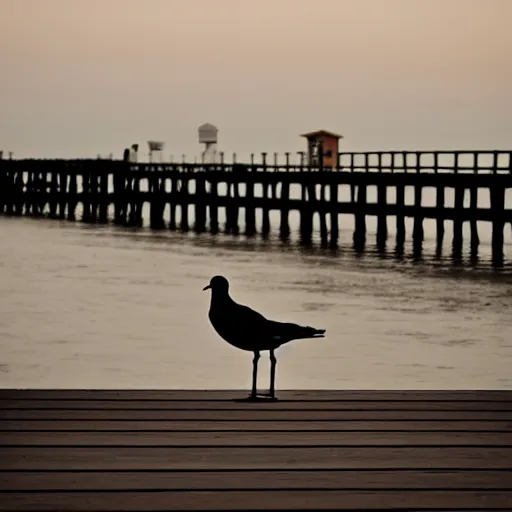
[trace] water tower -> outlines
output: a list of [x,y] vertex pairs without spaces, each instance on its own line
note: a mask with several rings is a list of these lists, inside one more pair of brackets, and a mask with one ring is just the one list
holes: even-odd
[[153,154],[154,152],[158,152],[159,156],[159,160],[161,163],[162,159],[162,153],[164,146],[164,142],[158,141],[149,141],[147,142],[149,149],[149,160],[151,164],[153,160]]
[[209,123],[205,123],[199,127],[198,131],[199,137],[199,143],[205,145],[205,149],[202,153],[202,158],[204,163],[214,163],[217,150],[217,139],[218,129],[213,125]]

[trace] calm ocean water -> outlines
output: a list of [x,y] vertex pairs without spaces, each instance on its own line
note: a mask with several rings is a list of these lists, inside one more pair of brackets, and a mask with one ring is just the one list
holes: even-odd
[[[217,336],[208,322],[209,293],[201,291],[212,275],[222,274],[229,278],[233,297],[274,319],[309,324],[327,329],[326,339],[296,341],[278,350],[277,388],[512,388],[512,285],[511,246],[505,248],[509,258],[502,269],[491,268],[489,238],[483,231],[479,261],[470,263],[467,246],[462,264],[454,265],[449,258],[450,229],[447,224],[447,247],[444,258],[434,260],[433,231],[427,222],[424,257],[420,262],[409,256],[409,240],[403,258],[394,257],[392,237],[386,255],[372,251],[373,229],[369,221],[369,251],[359,256],[350,249],[352,227],[342,219],[341,249],[335,253],[318,249],[301,249],[294,239],[288,244],[272,239],[187,234],[125,229],[46,220],[0,217],[0,387],[201,388],[250,388],[252,354],[231,348]],[[268,388],[268,360],[265,353],[260,365],[259,388]]]

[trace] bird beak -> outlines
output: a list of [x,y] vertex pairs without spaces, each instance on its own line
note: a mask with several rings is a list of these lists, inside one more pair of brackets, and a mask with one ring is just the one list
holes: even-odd
[[212,286],[208,285],[204,287],[203,290],[204,291],[210,289],[211,287]]

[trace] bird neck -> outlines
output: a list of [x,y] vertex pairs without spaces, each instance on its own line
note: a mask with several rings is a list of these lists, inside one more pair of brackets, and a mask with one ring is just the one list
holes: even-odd
[[229,294],[228,290],[221,289],[219,290],[212,290],[211,296],[211,300],[210,304],[212,308],[215,307],[226,304],[227,303],[233,302]]

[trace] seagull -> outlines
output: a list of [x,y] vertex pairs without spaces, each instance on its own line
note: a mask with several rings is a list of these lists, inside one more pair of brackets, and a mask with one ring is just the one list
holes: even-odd
[[296,339],[304,339],[324,337],[325,329],[317,329],[312,327],[275,321],[267,319],[263,315],[247,306],[236,303],[229,294],[229,282],[225,277],[218,275],[212,277],[209,284],[203,288],[203,291],[211,289],[211,298],[208,316],[213,327],[219,336],[233,346],[242,350],[253,352],[252,391],[248,399],[257,400],[257,369],[261,351],[269,351],[270,361],[270,388],[268,396],[275,401],[275,377],[276,363],[275,350],[282,345]]

